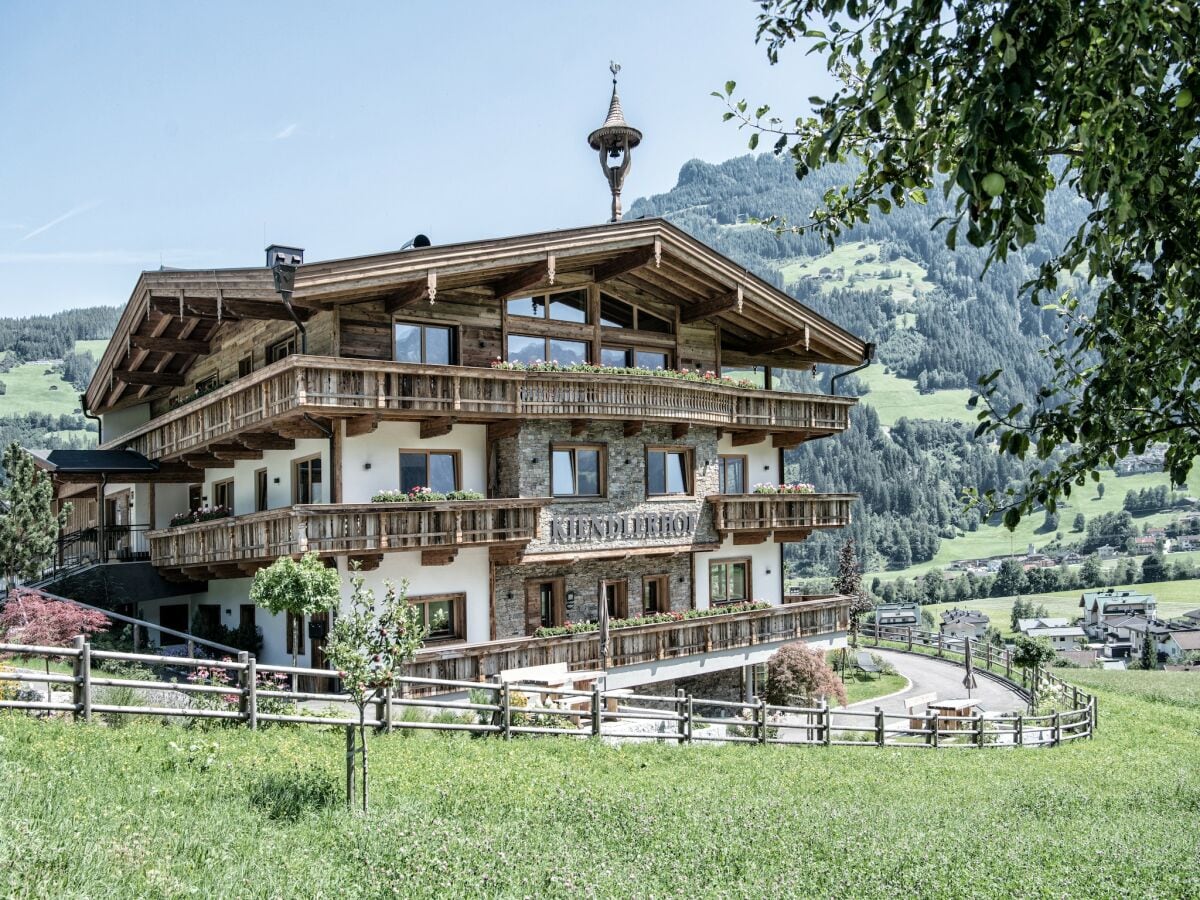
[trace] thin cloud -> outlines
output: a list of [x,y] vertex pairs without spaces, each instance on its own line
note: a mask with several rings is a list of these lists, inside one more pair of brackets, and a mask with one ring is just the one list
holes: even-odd
[[92,209],[99,205],[98,201],[78,206],[22,236],[21,241],[28,240],[53,228],[64,222]]
[[284,140],[289,138],[294,135],[298,127],[298,123],[291,123],[282,129],[273,136],[273,140]]

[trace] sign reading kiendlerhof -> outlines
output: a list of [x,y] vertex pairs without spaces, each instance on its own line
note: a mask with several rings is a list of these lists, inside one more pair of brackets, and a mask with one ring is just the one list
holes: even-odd
[[663,512],[665,513],[576,515],[557,516],[551,519],[549,530],[551,544],[573,544],[640,539],[693,537],[699,517],[695,513]]

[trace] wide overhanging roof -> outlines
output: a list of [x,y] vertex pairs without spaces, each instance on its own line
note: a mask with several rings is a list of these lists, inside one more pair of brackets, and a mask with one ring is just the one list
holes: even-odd
[[32,449],[28,451],[40,468],[53,474],[94,474],[98,476],[104,474],[151,473],[159,471],[159,464],[134,451],[127,450],[73,449],[56,449],[52,450]]
[[[645,219],[496,239],[426,247],[301,265],[296,274],[293,311],[302,319],[340,305],[382,299],[390,311],[448,296],[485,302],[596,281],[618,295],[679,307],[682,323],[707,321],[719,327],[724,364],[800,368],[819,363],[855,366],[868,358],[868,344],[663,219]],[[184,384],[184,373],[219,340],[219,332],[243,320],[291,320],[292,315],[275,292],[269,268],[214,270],[162,270],[142,273],[86,394],[88,408],[94,411],[145,399],[153,393]]]

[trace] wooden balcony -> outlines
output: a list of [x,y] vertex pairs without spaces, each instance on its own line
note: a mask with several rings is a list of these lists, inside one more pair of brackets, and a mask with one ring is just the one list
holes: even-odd
[[237,440],[240,435],[278,433],[281,423],[301,420],[304,415],[372,421],[379,419],[420,420],[443,430],[456,422],[493,423],[523,419],[600,420],[705,425],[733,430],[735,444],[756,442],[771,434],[777,446],[791,446],[805,439],[844,431],[854,398],[761,391],[644,375],[610,375],[587,373],[533,373],[453,366],[427,366],[402,363],[293,355],[165,414],[107,444],[106,448],[128,448],[158,461],[201,452],[213,444]]
[[538,534],[539,509],[548,501],[541,499],[490,499],[423,503],[392,503],[302,505],[159,530],[149,533],[151,563],[163,570],[178,572],[190,577],[233,577],[250,574],[282,555],[298,555],[312,550],[326,556],[348,555],[358,558],[367,569],[377,566],[383,552],[421,550],[424,564],[448,564],[460,548],[489,546],[502,555],[516,552]]
[[[619,668],[708,653],[843,632],[849,628],[849,598],[837,595],[811,598],[792,597],[785,606],[712,617],[616,629],[610,632],[610,668]],[[476,644],[462,644],[421,650],[408,669],[411,676],[469,681],[485,681],[503,670],[532,666],[566,663],[570,670],[591,670],[601,668],[598,632],[539,638],[522,637]]]
[[710,495],[707,499],[713,506],[714,527],[722,537],[732,535],[735,544],[760,543],[772,537],[777,542],[806,540],[814,529],[846,527],[851,521],[851,505],[859,496],[855,494],[779,494]]

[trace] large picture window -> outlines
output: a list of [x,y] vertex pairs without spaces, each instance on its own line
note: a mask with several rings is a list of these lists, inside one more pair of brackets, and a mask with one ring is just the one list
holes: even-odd
[[453,327],[449,326],[396,322],[393,327],[394,333],[394,360],[402,362],[436,365],[452,365],[456,362],[455,331]]
[[750,559],[728,559],[726,560],[711,560],[709,567],[709,594],[710,604],[715,606],[746,601],[751,597],[750,571]]
[[601,364],[606,366],[651,369],[670,369],[671,354],[665,351],[656,349],[643,349],[635,347],[616,346],[604,345],[601,351]]
[[507,337],[506,357],[509,362],[531,363],[547,361],[551,361],[564,365],[585,364],[589,362],[588,342],[511,333]]
[[635,330],[659,334],[674,334],[674,323],[663,317],[650,312],[635,305],[602,292],[600,304],[600,322],[603,327]]
[[648,496],[687,495],[692,493],[692,453],[690,449],[646,448],[646,492]]
[[546,295],[511,298],[506,302],[507,315],[581,324],[588,324],[587,290],[573,290]]
[[399,455],[400,465],[400,490],[406,493],[416,488],[426,487],[435,492],[446,493],[459,490],[459,451],[439,451],[401,450]]
[[742,494],[746,493],[747,456],[742,455],[719,456],[719,492],[723,494]]
[[606,489],[605,447],[598,445],[557,445],[551,449],[551,480],[552,494],[557,497],[595,497],[604,496]]
[[314,504],[323,502],[322,475],[321,457],[317,456],[293,462],[293,502],[297,504]]

